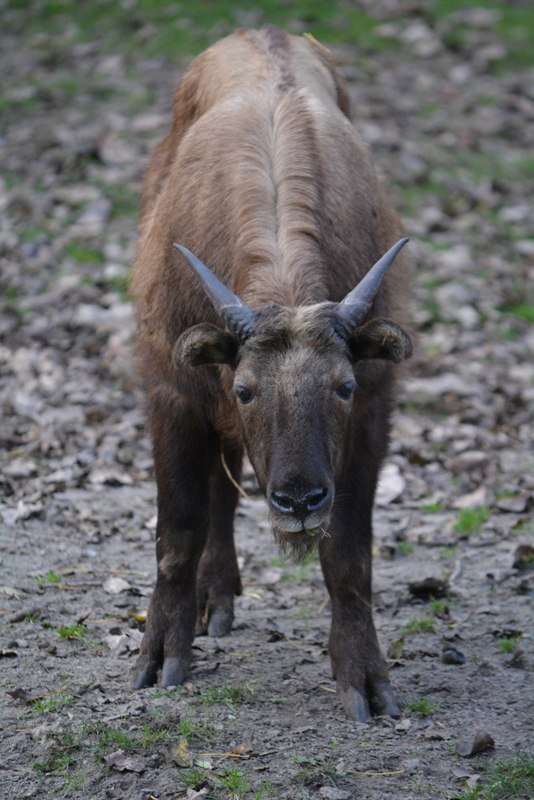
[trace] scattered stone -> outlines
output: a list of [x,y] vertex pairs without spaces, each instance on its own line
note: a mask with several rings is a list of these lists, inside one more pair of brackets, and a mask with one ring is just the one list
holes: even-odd
[[417,582],[413,582],[408,585],[409,592],[416,597],[419,597],[425,599],[432,597],[438,598],[447,596],[449,588],[447,581],[442,580],[434,577],[429,577]]
[[448,646],[444,649],[442,656],[442,663],[452,665],[461,665],[466,663],[466,659],[465,655],[461,652],[452,647]]
[[485,486],[481,485],[476,489],[474,491],[459,497],[453,502],[453,507],[459,509],[465,508],[470,509],[475,509],[484,507],[488,505],[488,493]]
[[348,791],[342,790],[335,787],[329,786],[324,786],[320,788],[318,793],[320,797],[325,798],[325,800],[350,800],[352,793]]
[[489,461],[489,456],[485,453],[481,451],[468,450],[450,461],[445,465],[455,474],[459,474],[464,472],[468,472],[485,467]]

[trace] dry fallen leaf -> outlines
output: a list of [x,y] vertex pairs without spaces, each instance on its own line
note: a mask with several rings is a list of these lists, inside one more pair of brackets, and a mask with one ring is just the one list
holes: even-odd
[[380,474],[376,494],[375,501],[378,506],[387,506],[401,496],[406,487],[406,482],[404,478],[400,473],[399,467],[395,464],[387,464],[382,470]]
[[513,561],[513,567],[521,569],[534,562],[534,546],[525,543],[518,546],[515,551]]
[[406,635],[402,635],[400,638],[391,643],[388,649],[387,654],[389,659],[399,659],[403,656]]
[[488,733],[478,729],[472,742],[464,741],[458,743],[457,750],[459,755],[463,757],[471,757],[489,748],[494,746],[495,743],[493,737]]
[[125,580],[119,577],[111,577],[105,581],[102,587],[106,593],[111,594],[118,594],[128,590],[131,588],[131,585]]
[[132,772],[141,773],[145,771],[147,764],[147,759],[134,755],[126,755],[121,749],[107,756],[104,757],[107,766],[120,772],[128,771]]
[[191,766],[191,757],[188,748],[188,739],[181,739],[178,744],[173,747],[171,751],[171,758],[178,767],[186,768]]
[[201,798],[206,796],[208,794],[209,788],[208,786],[204,786],[198,791],[193,788],[189,787],[186,794],[186,800],[197,800],[197,798]]

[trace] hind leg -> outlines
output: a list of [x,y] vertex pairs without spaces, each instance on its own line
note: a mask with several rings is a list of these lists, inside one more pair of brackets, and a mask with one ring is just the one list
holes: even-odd
[[[238,499],[238,491],[227,476],[220,458],[218,458],[214,467],[210,483],[210,527],[207,541],[199,565],[197,577],[197,599],[198,609],[197,634],[204,633],[214,636],[223,636],[230,633],[234,615],[233,607],[235,595],[240,595],[242,590],[233,537],[234,517]],[[234,479],[239,483],[243,453],[243,447],[225,444],[223,452],[226,464]]]

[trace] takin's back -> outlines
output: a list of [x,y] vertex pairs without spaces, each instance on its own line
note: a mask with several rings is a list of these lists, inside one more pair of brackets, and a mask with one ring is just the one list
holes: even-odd
[[[170,354],[179,334],[197,322],[219,322],[201,286],[171,245],[177,241],[195,253],[233,291],[252,307],[269,303],[290,306],[341,300],[377,260],[402,234],[400,223],[377,177],[368,149],[350,122],[350,104],[345,84],[328,51],[315,43],[268,26],[260,31],[241,30],[216,44],[195,60],[177,87],[172,127],[167,137],[156,147],[150,162],[143,195],[140,238],[131,287],[139,308],[141,353],[165,372],[170,368]],[[405,323],[410,289],[404,253],[399,254],[376,298],[372,315],[390,316],[400,323]]]

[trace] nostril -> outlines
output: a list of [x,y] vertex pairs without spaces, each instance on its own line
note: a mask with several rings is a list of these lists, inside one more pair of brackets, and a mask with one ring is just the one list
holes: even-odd
[[316,490],[307,495],[304,501],[305,506],[307,511],[317,510],[319,508],[325,503],[328,496],[329,492],[328,488],[324,487],[324,488]]
[[271,492],[271,501],[275,507],[284,512],[295,512],[295,503],[293,499],[287,495],[277,492]]

